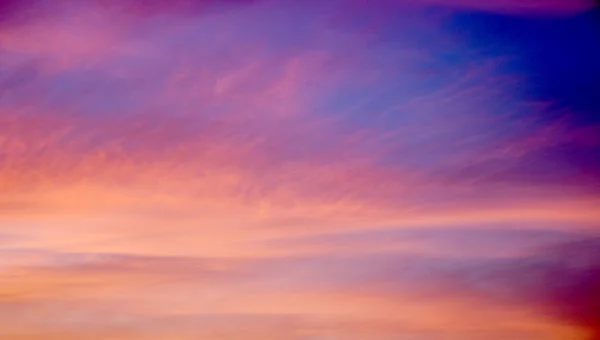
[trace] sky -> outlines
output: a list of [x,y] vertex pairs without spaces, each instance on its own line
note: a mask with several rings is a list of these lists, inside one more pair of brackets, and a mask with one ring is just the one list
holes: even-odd
[[591,2],[575,0],[204,0],[14,0],[0,2],[0,338],[8,340],[58,339],[357,340],[600,340],[600,85],[600,15]]

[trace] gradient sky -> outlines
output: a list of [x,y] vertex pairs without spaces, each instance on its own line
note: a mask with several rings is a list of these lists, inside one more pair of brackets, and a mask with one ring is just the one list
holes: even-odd
[[39,339],[378,340],[600,340],[600,17],[589,1],[567,0],[209,0],[26,0],[0,2],[0,339]]

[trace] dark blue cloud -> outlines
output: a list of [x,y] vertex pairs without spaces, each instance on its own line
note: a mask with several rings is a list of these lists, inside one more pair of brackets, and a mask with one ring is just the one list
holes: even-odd
[[[511,167],[508,173],[499,175],[506,178],[514,178],[514,173],[529,174],[521,179],[527,182],[541,181],[568,183],[570,178],[580,178],[592,191],[597,191],[600,185],[600,146],[597,139],[589,136],[594,133],[587,131],[587,137],[581,137],[583,129],[600,125],[600,17],[597,9],[571,16],[563,17],[527,17],[475,12],[464,12],[453,15],[447,27],[458,36],[483,59],[503,57],[502,72],[521,79],[518,90],[522,100],[550,104],[547,108],[536,112],[527,112],[527,119],[535,121],[541,126],[561,125],[556,137],[557,142],[522,158],[519,163]],[[497,169],[499,165],[491,165]]]
[[[448,27],[457,32],[473,48],[479,51],[484,56],[508,56],[512,61],[505,63],[506,71],[522,76],[527,83],[525,90],[530,99],[552,102],[556,108],[565,108],[576,114],[576,122],[580,124],[599,123],[600,119],[600,54],[600,23],[596,10],[569,17],[521,17],[479,12],[462,13],[454,15]],[[546,119],[557,118],[550,115]]]

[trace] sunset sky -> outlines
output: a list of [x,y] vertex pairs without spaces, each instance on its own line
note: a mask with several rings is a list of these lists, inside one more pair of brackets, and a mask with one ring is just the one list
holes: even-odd
[[600,28],[600,15],[590,2],[582,0],[15,0],[0,2],[0,340],[196,340],[600,340]]

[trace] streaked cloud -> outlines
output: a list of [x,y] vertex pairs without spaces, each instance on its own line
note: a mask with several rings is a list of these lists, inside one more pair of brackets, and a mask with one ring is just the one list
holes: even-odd
[[[594,119],[594,88],[588,86],[596,71],[593,33],[583,33],[591,23],[588,3],[573,1],[490,1],[336,1],[106,1],[8,1],[0,7],[0,337],[8,339],[342,339],[584,339],[597,337],[597,241],[600,219],[598,121]],[[583,45],[589,52],[580,60],[574,57]],[[564,49],[565,63],[550,56]]]

